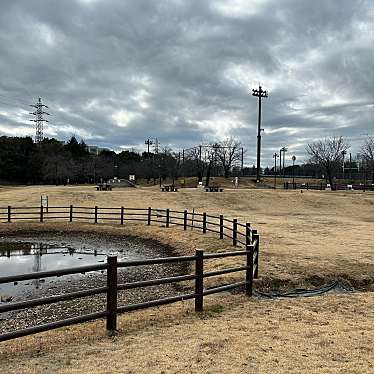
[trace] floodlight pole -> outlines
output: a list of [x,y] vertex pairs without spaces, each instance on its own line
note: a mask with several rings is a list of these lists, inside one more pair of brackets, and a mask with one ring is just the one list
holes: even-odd
[[347,152],[344,149],[342,152],[343,161],[342,159],[342,165],[343,177],[343,181],[345,178],[345,156]]
[[276,189],[276,178],[277,176],[276,172],[277,162],[277,157],[278,157],[277,153],[274,153],[273,157],[274,159],[274,189]]
[[292,156],[293,166],[293,170],[292,168],[293,172],[293,189],[295,189],[295,164],[296,156]]
[[261,90],[263,89],[260,85],[258,89],[252,89],[252,96],[258,97],[259,108],[258,115],[258,119],[257,140],[257,162],[256,179],[258,183],[260,180],[260,170],[261,160],[260,162],[261,154],[261,131],[264,129],[261,129],[261,99],[266,97],[267,99],[268,95],[267,91]]
[[[289,150],[285,147],[282,147],[280,150],[279,156],[280,172],[280,177],[282,173],[284,178],[285,161],[285,153]],[[282,157],[282,151],[283,153],[283,160]],[[282,160],[283,162],[283,168],[282,165]]]

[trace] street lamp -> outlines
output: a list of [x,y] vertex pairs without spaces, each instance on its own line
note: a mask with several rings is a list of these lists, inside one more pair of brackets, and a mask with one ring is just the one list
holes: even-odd
[[293,166],[293,189],[295,189],[295,164],[296,156],[292,156]]
[[346,150],[344,150],[340,153],[342,153],[343,161],[342,167],[343,175],[343,181],[345,178],[345,155],[347,154]]
[[274,189],[276,189],[276,171],[277,157],[278,157],[277,153],[275,153],[273,154],[274,162]]
[[[283,170],[283,176],[284,176],[285,160],[285,153],[289,150],[285,147],[282,147],[280,150],[280,175],[282,170]],[[282,166],[282,151],[283,153],[283,169]]]
[[261,131],[263,131],[263,129],[261,129],[261,102],[262,98],[267,98],[268,94],[266,90],[261,90],[263,89],[260,85],[258,89],[252,89],[252,96],[258,97],[258,103],[259,107],[258,112],[258,119],[257,140],[257,164],[256,179],[258,183],[260,180],[260,176],[261,160],[260,162],[261,154]]

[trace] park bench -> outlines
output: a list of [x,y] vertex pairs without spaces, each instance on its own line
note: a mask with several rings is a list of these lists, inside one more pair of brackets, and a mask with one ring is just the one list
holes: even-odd
[[219,186],[214,185],[212,186],[206,186],[205,189],[206,192],[223,192],[224,189],[223,188]]
[[112,190],[112,186],[108,184],[104,183],[103,184],[99,184],[96,186],[96,190],[99,191],[110,191]]
[[176,186],[172,185],[165,185],[161,187],[161,192],[178,192],[178,188]]

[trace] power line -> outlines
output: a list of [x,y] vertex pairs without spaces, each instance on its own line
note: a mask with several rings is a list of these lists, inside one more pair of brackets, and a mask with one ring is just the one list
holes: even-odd
[[0,94],[0,99],[6,101],[8,104],[17,106],[21,107],[22,106],[28,105],[25,101],[18,99],[20,98],[8,97],[10,96]]

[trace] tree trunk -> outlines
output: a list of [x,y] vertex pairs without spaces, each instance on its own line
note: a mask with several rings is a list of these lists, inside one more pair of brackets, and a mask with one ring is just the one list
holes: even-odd
[[327,169],[327,174],[329,183],[332,191],[336,190],[335,189],[333,182],[333,178],[331,172],[331,170],[329,169]]

